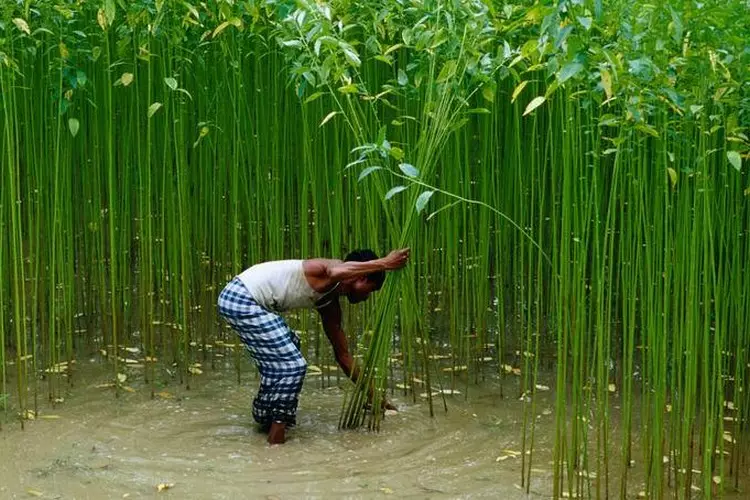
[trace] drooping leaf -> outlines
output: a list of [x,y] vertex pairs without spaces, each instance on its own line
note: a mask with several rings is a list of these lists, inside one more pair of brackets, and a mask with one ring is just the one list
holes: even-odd
[[164,79],[165,84],[173,91],[177,89],[178,85],[176,79],[171,77],[168,77]]
[[344,168],[344,170],[347,170],[353,166],[363,163],[367,161],[367,160],[364,156],[347,164]]
[[69,130],[72,136],[75,138],[79,130],[80,124],[78,119],[74,118],[69,118],[68,123]]
[[106,32],[107,26],[107,19],[105,14],[104,9],[100,8],[97,12],[97,22],[102,30]]
[[407,163],[400,163],[399,166],[400,170],[407,176],[411,178],[415,178],[419,176],[419,170],[412,165]]
[[324,95],[324,92],[316,92],[312,94],[303,102],[306,104],[307,104],[314,101]]
[[418,213],[421,213],[424,209],[429,201],[431,197],[434,193],[434,191],[425,191],[420,194],[415,203],[415,207]]
[[404,86],[408,84],[408,77],[406,73],[403,69],[399,69],[397,75],[398,73],[398,81],[399,85]]
[[486,84],[482,87],[482,95],[484,99],[490,102],[494,102],[496,91],[496,86],[493,80],[493,82]]
[[403,159],[404,157],[404,153],[402,149],[394,146],[390,148],[389,154],[395,159],[399,161]]
[[361,181],[369,175],[375,171],[382,169],[382,167],[378,166],[371,166],[366,168],[362,171],[358,177],[358,182]]
[[544,103],[547,99],[543,96],[539,96],[535,98],[527,105],[527,106],[523,114],[523,116],[525,116],[529,114]]
[[236,27],[238,29],[242,27],[242,23],[241,19],[235,17],[221,23],[217,27],[212,34],[212,38],[215,38],[217,36],[229,26],[231,25]]
[[638,123],[635,128],[640,131],[652,136],[652,137],[659,138],[659,135],[657,130],[653,127],[647,124],[643,123]]
[[185,94],[191,101],[193,100],[191,94],[186,90],[182,88],[177,88],[176,91]]
[[150,118],[162,107],[162,103],[160,102],[153,102],[149,107],[147,113],[148,118]]
[[29,35],[31,34],[30,29],[27,22],[24,19],[20,18],[14,18],[13,21],[17,28],[26,34]]
[[473,108],[468,110],[467,109],[466,113],[471,114],[491,114],[490,110],[486,108]]
[[576,62],[572,62],[565,65],[560,71],[558,75],[558,79],[560,84],[564,83],[568,80],[573,77],[577,74],[584,68],[583,64]]
[[672,31],[673,40],[676,42],[680,42],[682,40],[683,24],[681,19],[678,13],[670,6],[669,8],[671,13],[672,21],[670,24],[670,31]]
[[115,4],[114,0],[105,0],[104,5],[104,14],[108,25],[111,26],[113,23],[115,18],[116,12]]
[[321,122],[319,126],[321,127],[324,125],[336,115],[339,114],[339,111],[333,111],[329,113],[328,113]]
[[601,70],[601,83],[606,95],[607,99],[611,99],[613,94],[612,87],[612,79],[611,75],[608,70]]
[[733,167],[740,173],[742,165],[742,160],[739,152],[735,151],[728,151],[726,154],[728,160]]
[[357,67],[361,66],[361,61],[359,55],[352,49],[346,48],[343,50],[345,58],[350,65]]
[[385,200],[389,200],[390,199],[395,195],[407,189],[407,187],[402,185],[400,185],[392,188],[387,192],[385,196]]
[[397,43],[387,49],[383,54],[383,56],[387,56],[388,55],[394,51],[399,49],[399,48],[403,47],[403,44],[399,43]]
[[337,90],[340,92],[344,94],[348,94],[357,93],[358,91],[356,84],[352,83],[349,84],[341,87],[340,86]]
[[[284,46],[287,47],[294,47],[298,48],[303,46],[302,42],[299,40],[287,40],[279,42]],[[225,24],[227,23],[222,23]]]
[[515,101],[520,94],[528,83],[528,81],[524,80],[517,85],[512,94],[511,103],[515,102]]
[[124,73],[123,73],[120,79],[121,84],[126,87],[132,83],[134,76],[132,73],[126,73],[128,72]]
[[591,29],[592,23],[592,18],[587,16],[580,16],[576,18],[578,19],[578,20],[581,24],[587,31]]
[[443,83],[449,79],[455,74],[457,66],[457,62],[454,60],[450,60],[445,63],[440,72],[437,78],[437,83]]
[[674,187],[675,189],[677,182],[678,179],[676,171],[673,168],[669,167],[668,166],[667,170],[670,180],[673,189]]

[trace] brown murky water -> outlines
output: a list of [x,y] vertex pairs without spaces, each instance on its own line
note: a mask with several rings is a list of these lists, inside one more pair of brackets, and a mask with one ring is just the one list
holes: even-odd
[[[392,399],[401,412],[386,418],[380,433],[338,430],[337,425],[344,393],[338,385],[321,389],[321,375],[309,375],[302,393],[297,428],[291,431],[287,444],[270,448],[255,427],[250,411],[258,380],[246,372],[241,385],[229,367],[195,376],[191,391],[175,384],[157,389],[160,395],[150,400],[148,388],[142,386],[142,370],[128,370],[126,384],[136,390],[114,398],[111,389],[95,387],[108,379],[101,364],[79,362],[78,383],[58,406],[40,405],[40,413],[22,432],[16,423],[6,424],[0,432],[0,499],[31,498],[84,499],[159,498],[194,499],[418,498],[422,499],[525,498],[552,498],[552,444],[555,433],[552,391],[537,393],[535,444],[529,497],[521,487],[521,445],[524,404],[517,399],[518,377],[509,377],[504,384],[506,397],[502,398],[496,381],[470,387],[469,401],[463,394],[448,396],[448,413],[437,400],[435,419],[429,416],[427,403],[397,394]],[[619,425],[613,417],[610,428],[614,456],[619,456]],[[633,468],[629,498],[636,498],[642,487],[638,470]],[[619,484],[610,483],[610,493],[619,497]],[[158,485],[172,485],[160,492]],[[616,471],[610,471],[612,478],[620,477]]]
[[[509,454],[503,450],[520,451],[523,405],[513,398],[500,399],[497,389],[475,389],[468,403],[463,395],[449,396],[449,412],[445,414],[440,403],[437,418],[430,418],[426,404],[398,394],[391,399],[400,409],[398,415],[387,417],[380,433],[340,431],[336,428],[344,391],[338,387],[320,388],[319,376],[308,376],[301,398],[298,425],[284,446],[269,447],[255,428],[249,409],[258,382],[248,374],[240,386],[230,371],[207,372],[199,376],[190,392],[175,386],[153,400],[131,380],[127,380],[138,392],[125,392],[115,401],[110,389],[96,388],[90,374],[78,378],[88,383],[67,393],[64,403],[53,409],[43,404],[38,418],[21,431],[16,424],[6,425],[0,433],[0,499],[36,497],[66,499],[151,498],[210,499],[261,498],[525,498],[520,488],[521,458],[495,459]],[[545,436],[554,436],[554,414],[539,417],[537,449],[531,489],[536,496],[549,497],[551,477],[549,443]],[[540,410],[549,406],[551,394],[538,400]],[[171,488],[158,493],[158,484],[174,484]]]

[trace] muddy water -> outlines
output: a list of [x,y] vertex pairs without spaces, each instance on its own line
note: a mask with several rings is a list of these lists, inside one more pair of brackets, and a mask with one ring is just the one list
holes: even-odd
[[[495,459],[509,454],[503,450],[520,451],[523,404],[514,398],[501,399],[496,386],[473,390],[468,403],[463,396],[449,396],[449,411],[430,418],[425,404],[397,394],[391,399],[400,409],[398,415],[387,417],[379,434],[336,429],[344,391],[336,385],[320,389],[320,377],[308,376],[301,398],[298,427],[289,433],[289,441],[283,446],[269,447],[251,420],[250,409],[257,382],[248,375],[240,386],[230,371],[207,372],[197,377],[190,392],[173,385],[162,390],[162,396],[152,400],[134,379],[126,382],[137,389],[115,400],[109,389],[96,388],[93,374],[79,377],[87,383],[69,392],[60,406],[40,408],[40,418],[29,422],[25,431],[7,424],[0,433],[0,498],[58,498],[62,499],[149,498],[211,499],[261,498],[520,498],[521,458]],[[539,416],[531,488],[534,496],[548,498],[551,491],[550,439],[554,434],[554,414]],[[551,406],[552,392],[538,397],[539,412]],[[173,484],[171,488],[158,493],[159,484]]]

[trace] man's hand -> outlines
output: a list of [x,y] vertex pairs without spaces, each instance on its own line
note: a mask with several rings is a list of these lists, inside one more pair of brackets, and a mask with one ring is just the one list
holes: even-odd
[[383,410],[387,410],[398,411],[397,407],[395,406],[386,399],[384,398],[381,404]]
[[409,258],[410,252],[410,248],[406,248],[404,249],[394,250],[390,252],[387,256],[383,258],[384,265],[387,270],[394,270],[402,268],[405,266]]
[[[398,411],[397,407],[392,404],[384,395],[380,403],[381,411],[385,412],[387,410]],[[368,391],[368,395],[367,402],[365,408],[371,411],[374,397],[374,387],[375,386],[371,385]]]

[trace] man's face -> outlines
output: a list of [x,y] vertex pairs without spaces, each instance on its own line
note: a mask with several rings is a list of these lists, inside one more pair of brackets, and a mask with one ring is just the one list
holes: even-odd
[[375,291],[376,285],[365,277],[363,277],[356,280],[352,285],[351,292],[347,293],[347,297],[350,303],[355,304],[367,300],[370,294]]

